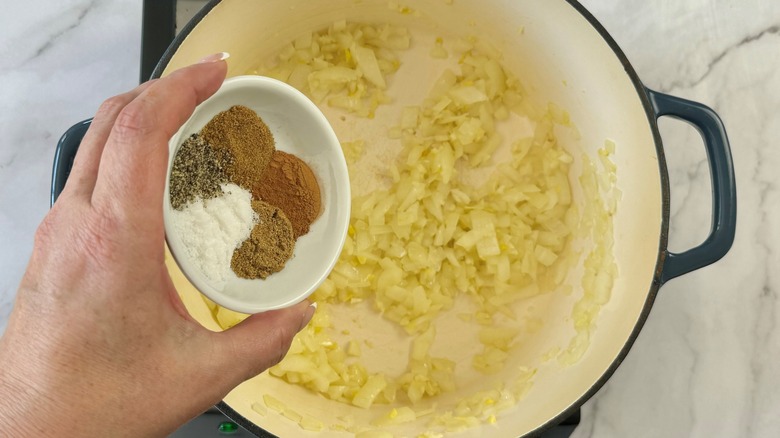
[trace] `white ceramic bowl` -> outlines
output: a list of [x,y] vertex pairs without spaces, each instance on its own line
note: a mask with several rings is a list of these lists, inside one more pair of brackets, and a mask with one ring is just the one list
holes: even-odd
[[347,165],[337,137],[327,120],[314,103],[293,87],[271,78],[256,76],[241,76],[227,79],[217,93],[199,106],[190,118],[169,142],[169,176],[176,151],[185,139],[197,132],[217,114],[235,105],[243,105],[255,111],[269,127],[276,141],[276,149],[296,155],[311,167],[319,182],[323,206],[322,213],[312,225],[309,232],[297,240],[293,255],[283,270],[263,280],[250,280],[238,278],[231,270],[227,281],[220,283],[213,282],[204,275],[188,253],[172,223],[169,189],[167,182],[164,201],[164,219],[167,243],[180,269],[200,292],[223,307],[242,313],[256,313],[290,306],[304,300],[325,280],[335,264],[344,243],[349,223],[351,197]]

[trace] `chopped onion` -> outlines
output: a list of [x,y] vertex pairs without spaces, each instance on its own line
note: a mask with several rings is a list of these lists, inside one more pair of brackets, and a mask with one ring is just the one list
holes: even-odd
[[[430,355],[436,335],[433,323],[441,312],[452,309],[456,295],[469,294],[480,307],[475,313],[457,315],[464,322],[478,324],[482,351],[472,357],[472,367],[488,375],[503,370],[521,329],[496,325],[500,314],[513,319],[511,304],[557,289],[567,291],[564,281],[576,260],[568,245],[573,238],[592,239],[597,245],[585,258],[584,293],[572,313],[576,334],[567,349],[551,349],[544,357],[557,356],[562,364],[574,363],[585,353],[599,308],[609,300],[617,270],[612,253],[613,236],[612,219],[617,207],[616,167],[611,158],[616,146],[609,141],[599,153],[600,172],[586,156],[580,183],[586,199],[582,213],[573,205],[568,173],[574,158],[557,143],[555,126],[572,126],[567,112],[553,104],[540,109],[527,100],[520,82],[502,67],[500,51],[486,42],[473,38],[452,41],[451,48],[459,53],[459,71],[445,70],[419,105],[403,108],[397,126],[388,128],[388,137],[400,140],[404,148],[397,161],[387,164],[391,188],[354,199],[348,236],[336,267],[313,297],[321,306],[309,325],[296,336],[285,359],[270,370],[271,374],[340,402],[367,409],[377,404],[394,404],[373,425],[381,427],[414,421],[424,415],[434,413],[431,425],[453,431],[495,421],[501,411],[515,405],[532,384],[536,369],[519,368],[516,381],[465,397],[452,411],[418,410],[424,399],[456,389],[455,362]],[[302,35],[278,53],[276,64],[266,73],[290,83],[318,101],[363,117],[372,117],[377,107],[389,99],[384,93],[400,63],[396,52],[409,48],[412,39],[407,29],[386,25],[376,26],[338,21],[326,30]],[[327,303],[353,304],[370,298],[376,310],[405,329],[413,337],[406,371],[397,377],[371,372],[360,362],[361,350],[355,339],[340,345],[333,340]],[[514,112],[536,124],[533,137],[504,139],[497,130]],[[266,394],[265,405],[308,430],[322,430],[323,424],[286,407],[283,403]],[[393,436],[384,431],[359,431],[350,417],[329,428],[353,432],[364,438]],[[349,166],[357,165],[365,146],[363,140],[341,143]],[[246,316],[210,305],[220,326],[230,328]],[[474,185],[465,175],[486,165],[496,168],[484,184]],[[504,144],[510,145],[510,155],[503,163],[493,163],[493,154]],[[527,317],[525,333],[538,332],[545,321]],[[430,55],[439,59],[450,56],[438,38]],[[431,431],[420,436],[441,436]]]
[[373,117],[376,107],[388,101],[383,92],[387,87],[387,77],[396,71],[399,65],[396,51],[408,49],[410,44],[410,33],[404,28],[387,25],[379,26],[351,23],[341,20],[321,32],[303,34],[279,53],[273,66],[260,70],[263,74],[286,82],[300,90],[318,102],[326,102],[331,106],[340,108],[363,117]]
[[[582,237],[590,239],[593,243],[593,248],[587,255],[584,262],[585,270],[582,279],[583,296],[574,306],[572,313],[576,335],[570,342],[567,348],[560,352],[558,356],[559,362],[565,365],[574,364],[582,358],[590,343],[590,337],[595,327],[595,322],[603,305],[609,301],[614,283],[618,273],[613,251],[614,239],[613,219],[621,193],[615,186],[617,168],[610,158],[615,153],[615,142],[607,140],[604,147],[598,150],[600,170],[587,156],[583,156],[583,173],[580,178],[581,187],[587,200],[581,220]],[[599,183],[599,179],[606,179],[607,183]]]

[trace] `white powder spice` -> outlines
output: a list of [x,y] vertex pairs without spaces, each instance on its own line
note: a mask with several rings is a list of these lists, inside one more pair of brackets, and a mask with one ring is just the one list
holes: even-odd
[[180,211],[172,210],[172,219],[174,227],[186,249],[188,255],[208,279],[214,282],[225,282],[232,271],[230,265],[233,252],[240,244],[250,236],[251,231],[258,221],[258,216],[251,206],[252,193],[234,184],[221,184],[223,195],[205,201],[199,198]]

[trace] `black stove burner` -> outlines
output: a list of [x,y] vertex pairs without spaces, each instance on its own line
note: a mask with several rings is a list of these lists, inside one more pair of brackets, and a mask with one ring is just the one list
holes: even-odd
[[150,79],[153,71],[158,62],[176,35],[176,12],[177,0],[144,0],[143,9],[140,82],[144,82]]
[[[140,82],[150,79],[155,67],[180,28],[206,4],[209,0],[144,0],[143,9],[143,16]],[[205,438],[229,436],[234,437],[252,437],[253,434],[239,427],[216,409],[213,408],[188,423],[170,437],[175,438]],[[539,438],[569,438],[580,421],[580,410],[576,412],[557,426],[537,437]]]

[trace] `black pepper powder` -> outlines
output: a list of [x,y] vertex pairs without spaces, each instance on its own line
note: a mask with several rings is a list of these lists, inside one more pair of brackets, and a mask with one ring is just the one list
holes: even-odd
[[174,158],[169,187],[171,206],[177,210],[182,210],[189,203],[199,198],[204,200],[219,197],[222,193],[221,184],[228,183],[227,169],[233,165],[234,158],[228,149],[216,149],[209,145],[201,135],[193,134],[179,148]]

